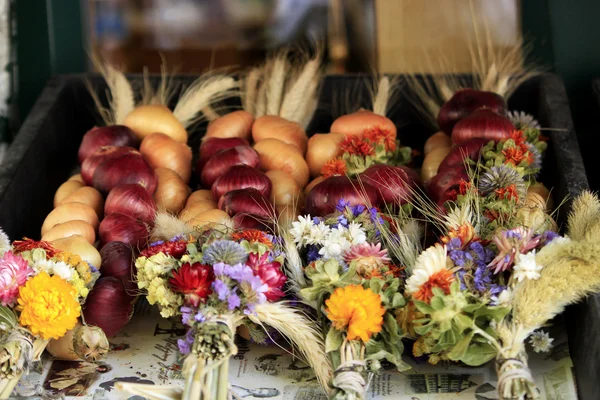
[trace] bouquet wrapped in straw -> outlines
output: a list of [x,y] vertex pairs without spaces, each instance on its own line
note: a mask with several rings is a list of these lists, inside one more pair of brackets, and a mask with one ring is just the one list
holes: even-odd
[[[327,382],[330,368],[322,348],[314,344],[322,342],[319,331],[302,313],[290,307],[283,301],[286,278],[282,268],[285,258],[279,244],[279,239],[262,231],[250,229],[233,229],[222,226],[214,226],[203,231],[152,243],[142,251],[136,262],[138,287],[145,291],[150,304],[157,304],[163,317],[177,317],[188,329],[187,334],[178,342],[180,351],[185,357],[183,368],[185,387],[182,392],[174,391],[173,398],[192,399],[230,399],[228,376],[229,359],[238,352],[234,340],[239,327],[245,324],[255,341],[262,342],[268,337],[260,328],[270,326],[286,337],[315,370],[318,380]],[[159,398],[162,388],[133,386],[123,388],[132,393]]]
[[[48,242],[38,242],[28,239],[17,241],[11,244],[6,235],[0,230],[0,398],[5,399],[9,397],[22,375],[27,373],[33,362],[38,361],[50,339],[59,339],[76,326],[81,313],[81,306],[99,275],[99,271],[75,254],[57,250]],[[80,346],[74,346],[75,351],[82,350],[80,357],[87,358]]]

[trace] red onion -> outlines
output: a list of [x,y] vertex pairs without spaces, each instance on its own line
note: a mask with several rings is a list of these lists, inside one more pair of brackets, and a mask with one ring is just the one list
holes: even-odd
[[234,227],[237,229],[248,229],[265,230],[272,229],[274,220],[273,218],[263,218],[247,214],[238,214],[233,217]]
[[454,126],[457,122],[466,117],[476,110],[485,107],[502,114],[505,112],[506,104],[504,99],[498,94],[491,92],[479,91],[468,88],[456,92],[449,101],[447,101],[441,108],[437,120],[439,128],[450,136]]
[[117,241],[113,241],[108,243],[101,248],[100,253],[102,260],[101,270],[102,276],[109,276],[119,278],[129,294],[135,293],[137,286],[133,276],[135,259],[134,252],[131,246],[125,243]]
[[107,196],[104,209],[105,215],[117,213],[121,213],[142,221],[152,226],[156,215],[157,207],[152,197],[144,187],[136,183],[133,184],[121,184],[113,188]]
[[259,163],[259,157],[257,152],[251,147],[247,145],[242,145],[223,150],[220,150],[209,159],[202,170],[201,175],[201,179],[202,183],[206,188],[210,188],[217,179],[235,165],[248,165],[252,167],[257,167]]
[[408,167],[400,166],[393,166],[381,164],[377,164],[370,167],[360,175],[361,181],[369,184],[378,189],[379,199],[383,202],[389,204],[397,204],[402,205],[408,202],[412,199],[414,190],[421,185],[421,181],[417,173]]
[[252,188],[257,190],[266,197],[270,199],[272,188],[272,184],[270,179],[262,172],[256,168],[245,165],[232,166],[225,174],[223,174],[217,179],[212,186],[212,191],[213,199],[217,201],[225,194],[233,190]]
[[481,138],[477,138],[468,140],[457,146],[453,147],[449,154],[443,159],[438,168],[438,172],[443,172],[451,167],[458,166],[464,167],[464,163],[467,158],[476,161],[479,159],[482,149],[489,141]]
[[96,168],[93,178],[93,186],[98,190],[105,193],[110,192],[115,186],[128,183],[141,185],[151,194],[155,193],[158,183],[157,178],[153,169],[140,153],[136,151],[133,151],[128,154],[103,162]]
[[249,145],[248,141],[242,138],[235,137],[231,138],[227,138],[207,137],[202,143],[199,150],[199,158],[197,164],[197,170],[199,174],[203,168],[207,161],[218,151],[227,149],[235,147],[241,145]]
[[99,127],[95,127],[88,131],[83,137],[78,153],[79,162],[81,163],[89,156],[95,152],[100,148],[105,146],[126,147],[137,147],[138,141],[133,132],[128,127],[121,125],[111,125],[113,126]]
[[100,148],[84,160],[81,167],[81,173],[83,181],[87,185],[91,185],[93,180],[93,176],[97,167],[105,161],[114,159],[123,155],[128,154],[136,149],[129,147],[104,146]]
[[430,198],[439,205],[442,206],[446,201],[450,199],[450,192],[454,190],[458,191],[459,187],[461,181],[469,181],[469,178],[463,166],[459,165],[456,165],[444,171],[439,173],[427,182],[426,186],[426,190]]
[[246,214],[266,219],[273,219],[275,216],[275,212],[274,207],[270,200],[257,190],[252,188],[243,189],[231,191],[222,196],[218,203],[218,208],[226,212],[231,216],[235,216],[237,214]]
[[131,318],[133,312],[132,297],[128,295],[120,279],[113,277],[101,277],[97,282],[87,297],[83,312],[86,324],[100,327],[109,338],[114,336],[121,331]]
[[358,182],[345,176],[338,175],[327,178],[318,184],[308,193],[305,203],[305,209],[306,213],[316,216],[324,216],[333,213],[339,200],[343,199],[353,205],[362,205],[374,207],[379,206],[377,190],[370,184],[366,182]]
[[120,241],[137,248],[142,248],[147,242],[149,233],[146,224],[127,215],[119,213],[114,213],[105,217],[100,224],[99,229],[99,234],[101,242],[105,244],[114,241]]
[[474,112],[468,116],[457,122],[452,131],[452,135],[451,139],[454,144],[461,144],[470,139],[477,138],[498,141],[509,138],[512,132],[516,130],[515,126],[508,118],[489,109],[481,109]]

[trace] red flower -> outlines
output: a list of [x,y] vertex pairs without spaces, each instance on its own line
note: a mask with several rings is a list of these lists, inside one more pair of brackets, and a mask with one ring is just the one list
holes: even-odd
[[372,142],[385,145],[386,152],[396,151],[396,138],[394,134],[388,130],[383,129],[378,126],[367,129],[364,132],[363,137]]
[[354,154],[362,156],[371,156],[375,154],[375,150],[373,146],[369,142],[358,136],[347,136],[342,142],[341,147],[342,151],[350,154]]
[[198,262],[193,264],[188,263],[184,263],[178,270],[173,272],[173,276],[169,279],[169,283],[173,292],[184,294],[186,302],[196,307],[212,293],[211,286],[215,278],[213,270],[211,266],[202,264]]
[[460,183],[459,184],[459,191],[460,195],[466,195],[468,191],[473,187],[472,182],[463,180],[461,179]]
[[273,244],[270,239],[266,236],[265,232],[255,229],[246,229],[241,231],[235,232],[231,235],[231,238],[236,241],[247,240],[248,242],[259,243],[264,244],[268,246],[272,246]]
[[527,150],[523,150],[523,148],[519,147],[515,147],[513,148],[508,148],[503,150],[502,152],[506,159],[506,163],[508,163],[516,166],[520,164],[524,160],[528,160]]
[[322,175],[326,178],[336,175],[345,175],[347,171],[347,167],[345,161],[341,159],[337,158],[329,161],[323,166],[321,171]]
[[518,192],[515,185],[513,184],[512,184],[505,188],[496,189],[495,192],[499,199],[509,200],[513,200],[518,201],[519,199]]
[[266,253],[261,256],[255,253],[250,253],[246,264],[254,271],[255,275],[259,276],[263,284],[265,284],[270,288],[264,293],[268,301],[276,301],[285,295],[282,289],[287,279],[281,270],[281,265],[278,261],[270,262],[267,261],[268,253]]
[[515,130],[510,134],[510,138],[520,147],[524,144],[526,140],[525,138],[522,130]]
[[39,248],[45,250],[47,258],[51,258],[61,251],[56,249],[48,242],[44,241],[35,241],[26,237],[22,240],[13,242],[13,250],[14,254],[18,254],[24,252]]
[[186,253],[187,249],[187,241],[183,240],[180,240],[172,242],[166,242],[145,248],[140,255],[148,258],[159,253],[163,253],[171,256],[178,259],[182,257]]

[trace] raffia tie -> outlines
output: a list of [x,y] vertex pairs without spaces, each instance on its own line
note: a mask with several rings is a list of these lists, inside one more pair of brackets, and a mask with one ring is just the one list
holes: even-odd
[[509,358],[498,361],[498,391],[502,398],[502,396],[506,388],[515,382],[513,381],[522,380],[534,386],[534,381],[529,367],[521,360],[514,358]]
[[360,371],[364,370],[366,364],[364,360],[348,360],[338,366],[334,372],[333,377],[332,385],[337,388],[347,393],[356,393],[361,399],[364,393],[366,384],[366,382]]

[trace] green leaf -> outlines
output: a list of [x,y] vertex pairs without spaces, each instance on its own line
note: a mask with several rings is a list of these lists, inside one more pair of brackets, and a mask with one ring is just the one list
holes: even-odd
[[452,349],[447,355],[450,360],[457,361],[461,360],[464,356],[474,335],[474,331],[471,332],[458,341]]
[[187,252],[190,256],[194,256],[198,254],[198,250],[195,244],[191,243],[186,246],[186,250]]
[[491,360],[494,359],[497,353],[496,349],[492,345],[485,343],[472,343],[468,347],[466,353],[459,359],[464,363],[470,366],[478,366],[482,365]]
[[467,316],[463,314],[457,314],[454,318],[454,323],[457,329],[458,329],[458,333],[462,333],[463,332],[467,329],[472,327],[474,323],[472,319]]
[[483,306],[475,312],[474,316],[476,320],[481,317],[486,317],[487,319],[491,319],[499,321],[505,317],[509,313],[510,309],[506,307],[496,306]]
[[404,297],[401,293],[395,293],[393,296],[391,307],[392,305],[392,308],[398,308],[402,307],[406,305],[406,301]]
[[445,297],[445,294],[443,290],[442,291],[439,287],[436,287],[432,288],[432,293],[433,293],[435,297],[441,297],[441,298]]
[[337,280],[339,277],[338,270],[339,272],[339,265],[337,261],[332,259],[329,260],[324,263],[324,268],[326,273],[331,279],[332,280]]
[[421,313],[426,314],[430,314],[434,312],[435,311],[431,306],[424,302],[416,300],[414,300],[414,303],[416,307]]
[[335,328],[331,327],[328,332],[326,337],[325,344],[326,352],[329,353],[338,350],[341,346],[343,342],[343,333]]
[[433,323],[428,323],[430,324],[420,326],[416,326],[413,328],[416,334],[423,336],[432,331],[435,326],[435,324]]
[[12,330],[17,324],[17,319],[16,315],[13,310],[8,307],[0,306],[0,329],[7,332]]
[[440,296],[434,296],[431,300],[431,307],[436,311],[440,311],[444,309],[445,308],[445,304],[443,298]]
[[367,360],[372,359],[378,359],[376,358],[372,358],[371,356],[379,353],[383,351],[385,351],[385,343],[379,340],[370,339],[365,345],[366,357]]
[[391,313],[386,313],[384,316],[384,325],[386,330],[390,335],[390,340],[392,343],[396,343],[402,339],[399,333],[399,327],[397,321]]
[[463,307],[462,310],[467,313],[471,313],[470,314],[474,312],[483,306],[483,304],[479,302],[476,303],[470,304],[469,304]]
[[452,329],[452,324],[451,320],[443,320],[439,325],[440,330],[443,332],[447,331]]
[[375,278],[370,280],[369,285],[370,289],[376,294],[379,294],[384,284],[384,283],[381,279]]

